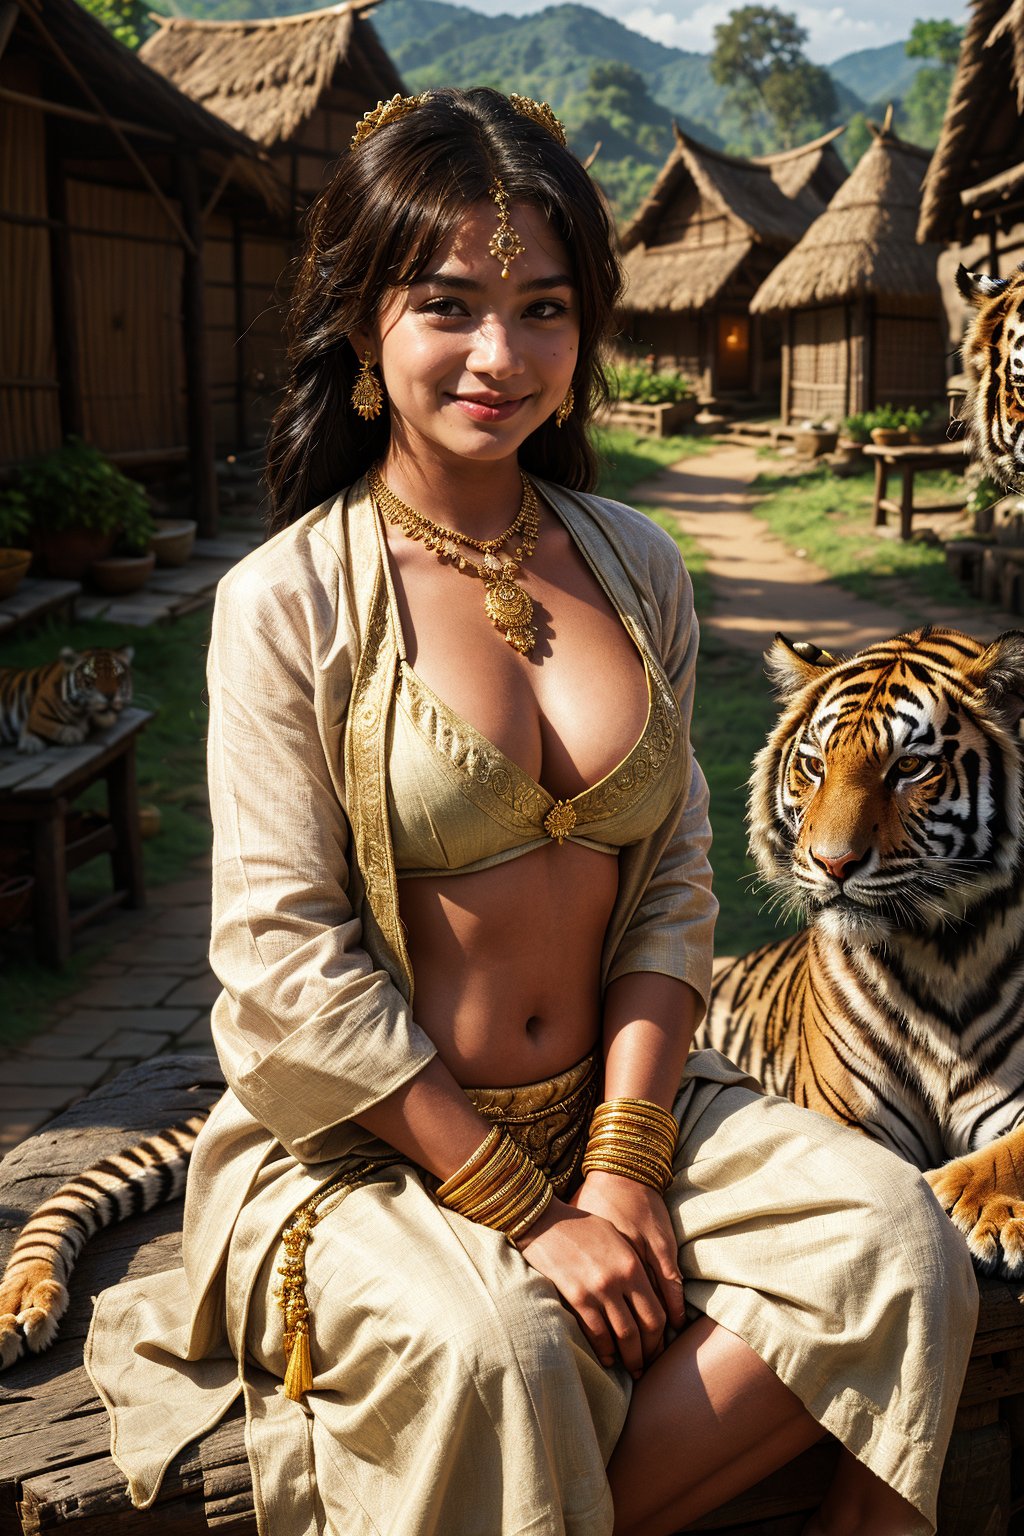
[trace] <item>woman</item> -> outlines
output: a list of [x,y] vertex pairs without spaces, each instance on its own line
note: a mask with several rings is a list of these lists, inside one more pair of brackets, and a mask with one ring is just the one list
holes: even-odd
[[673,543],[637,513],[595,497],[586,423],[603,386],[597,354],[619,290],[606,213],[547,108],[484,90],[395,100],[368,117],[314,214],[294,300],[291,384],[269,445],[276,536],[221,584],[210,658],[210,780],[215,829],[213,964],[224,986],[213,1028],[230,1089],[198,1142],[186,1200],[184,1272],[105,1293],[98,1306],[87,1362],[114,1418],[114,1450],[140,1505],[152,1499],[169,1456],[243,1393],[260,1531],[462,1536],[673,1532],[830,1432],[844,1443],[836,1484],[807,1531],[900,1536],[933,1529],[936,1487],[977,1305],[967,1254],[916,1173],[854,1134],[772,1099],[713,1052],[686,1054],[708,990],[712,919],[705,786],[687,743],[697,636],[688,581]]

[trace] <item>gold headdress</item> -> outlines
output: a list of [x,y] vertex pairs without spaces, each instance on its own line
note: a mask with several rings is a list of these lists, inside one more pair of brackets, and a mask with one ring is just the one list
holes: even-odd
[[[378,101],[376,108],[367,111],[359,122],[350,143],[350,149],[355,149],[379,128],[400,119],[427,101],[432,93],[428,91],[412,96],[395,95],[386,102]],[[516,111],[547,131],[561,146],[566,146],[567,141],[564,127],[547,103],[513,93],[507,98]]]
[[528,118],[547,131],[563,148],[568,143],[564,126],[556,116],[548,103],[541,102],[511,92],[508,99],[518,113]]
[[359,122],[350,142],[350,149],[355,149],[379,128],[400,119],[424,103],[429,98],[429,91],[417,95],[404,97],[397,93],[386,102],[378,101],[376,108],[367,111]]
[[509,197],[501,178],[496,176],[488,192],[498,208],[498,224],[495,233],[491,236],[488,247],[489,253],[502,263],[501,278],[508,278],[510,263],[525,252],[526,248],[512,224],[509,214]]

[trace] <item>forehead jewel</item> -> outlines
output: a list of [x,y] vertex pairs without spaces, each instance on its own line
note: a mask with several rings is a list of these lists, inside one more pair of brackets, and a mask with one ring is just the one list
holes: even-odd
[[[432,93],[427,91],[416,95],[404,96],[397,94],[385,102],[379,101],[376,107],[366,112],[358,124],[349,146],[353,151],[378,129],[400,119],[420,106],[429,99]],[[561,146],[566,146],[567,141],[564,127],[548,104],[515,94],[510,94],[508,100],[516,111],[547,131]]]

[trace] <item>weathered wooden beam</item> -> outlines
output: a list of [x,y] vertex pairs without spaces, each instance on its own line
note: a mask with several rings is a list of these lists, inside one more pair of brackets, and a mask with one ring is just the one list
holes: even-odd
[[62,146],[56,124],[47,120],[45,127],[45,163],[47,214],[50,224],[49,252],[52,325],[59,386],[59,413],[62,436],[81,435],[84,427],[84,407],[82,391],[82,377],[70,232],[67,227],[66,179],[64,174]]
[[214,538],[217,532],[217,492],[212,400],[209,379],[205,328],[204,267],[204,228],[199,193],[198,171],[194,159],[183,153],[176,158],[176,175],[180,204],[190,239],[184,254],[182,289],[183,336],[186,394],[186,412],[190,475],[195,501],[196,520],[201,538]]
[[[102,117],[97,113],[78,108],[43,97],[16,91],[7,87],[0,87],[0,99],[16,105],[26,106],[49,115],[100,126],[107,126]],[[173,135],[159,129],[112,117],[110,121],[123,132],[143,136],[150,139],[170,143],[175,142]],[[17,13],[18,8],[12,2],[6,7],[0,6],[0,55],[3,51],[2,31],[5,9]]]
[[11,0],[5,0],[5,3],[0,4],[0,57],[2,57],[11,36],[19,14],[19,7]]

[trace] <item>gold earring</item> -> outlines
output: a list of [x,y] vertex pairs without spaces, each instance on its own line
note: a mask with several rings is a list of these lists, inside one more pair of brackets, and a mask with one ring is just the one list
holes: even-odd
[[351,391],[351,404],[358,415],[365,421],[373,420],[380,414],[383,404],[383,389],[374,371],[370,353],[365,351],[359,373]]
[[574,392],[571,384],[568,391],[556,410],[555,415],[556,426],[562,427],[572,413],[574,406]]

